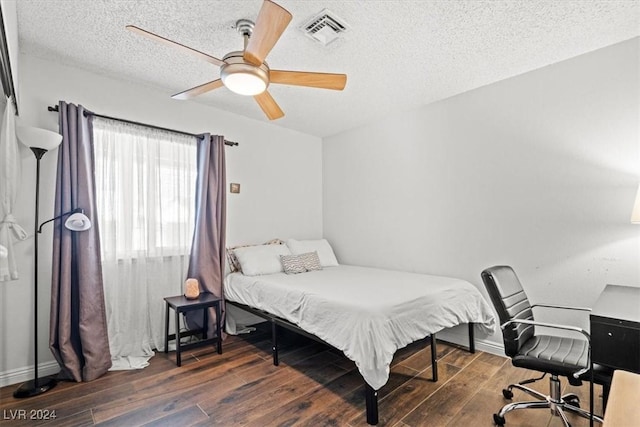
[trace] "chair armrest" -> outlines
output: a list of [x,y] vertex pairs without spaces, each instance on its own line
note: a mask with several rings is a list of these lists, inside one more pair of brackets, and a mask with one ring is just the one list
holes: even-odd
[[562,309],[575,310],[582,311],[586,311],[590,312],[591,308],[582,307],[566,306],[555,305],[545,304],[535,304],[531,306],[532,308],[537,307],[551,308]]
[[501,329],[503,329],[510,324],[515,323],[527,324],[530,325],[546,327],[576,332],[580,333],[586,337],[590,347],[590,334],[585,330],[581,328],[573,326],[565,325],[561,325],[542,322],[524,319],[513,319],[501,325]]
[[539,322],[531,320],[523,319],[513,319],[508,321],[501,325],[501,329],[503,329],[507,326],[514,323],[526,324],[528,325],[539,326],[570,331],[580,333],[587,338],[588,346],[588,360],[587,367],[581,369],[573,374],[574,377],[577,378],[590,370],[593,371],[592,367],[591,356],[591,345],[590,334],[582,328],[572,326],[552,324],[543,322]]

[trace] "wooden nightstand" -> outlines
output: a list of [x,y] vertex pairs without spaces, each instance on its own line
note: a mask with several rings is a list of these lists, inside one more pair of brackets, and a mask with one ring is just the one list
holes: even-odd
[[[220,321],[221,315],[221,299],[208,292],[200,293],[198,299],[188,299],[183,295],[163,298],[166,302],[165,323],[165,348],[164,352],[168,354],[168,343],[170,339],[176,339],[176,360],[177,366],[181,366],[181,351],[210,344],[216,343],[218,355],[222,353],[222,338]],[[199,330],[190,331],[181,334],[179,322],[180,314],[195,310],[203,310],[203,327]],[[208,308],[214,308],[216,312],[216,338],[207,338],[208,313]],[[202,340],[193,343],[183,344],[180,343],[181,337],[194,335],[202,333]],[[171,307],[175,313],[175,334],[169,334],[169,310]]]

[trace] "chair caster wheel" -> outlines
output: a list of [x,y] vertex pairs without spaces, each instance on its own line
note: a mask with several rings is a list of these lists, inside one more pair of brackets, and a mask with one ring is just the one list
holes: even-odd
[[573,398],[565,400],[566,404],[570,405],[574,407],[580,408],[580,401],[578,397],[574,397],[576,398]]
[[501,427],[505,425],[506,422],[504,417],[499,415],[500,414],[493,414],[493,418],[494,422],[496,425]]
[[503,395],[505,399],[509,399],[509,400],[513,398],[513,393],[511,390],[507,389],[503,389],[502,392]]

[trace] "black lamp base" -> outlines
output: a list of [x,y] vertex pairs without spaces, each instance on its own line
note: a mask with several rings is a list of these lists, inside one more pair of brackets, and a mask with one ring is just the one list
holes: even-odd
[[24,383],[17,389],[14,391],[13,396],[16,398],[24,398],[36,396],[46,392],[56,386],[57,382],[54,378],[49,377],[46,377],[35,380],[31,380]]

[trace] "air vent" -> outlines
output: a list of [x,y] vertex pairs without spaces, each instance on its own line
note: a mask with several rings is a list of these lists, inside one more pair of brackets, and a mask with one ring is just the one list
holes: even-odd
[[307,36],[320,43],[326,46],[340,36],[340,34],[348,30],[348,27],[343,20],[327,9],[324,9],[318,14],[306,21],[300,28]]

